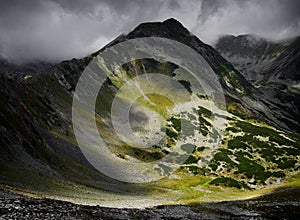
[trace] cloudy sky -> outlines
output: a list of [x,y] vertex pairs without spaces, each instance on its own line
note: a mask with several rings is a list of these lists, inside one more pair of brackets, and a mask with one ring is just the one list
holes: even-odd
[[252,33],[275,40],[279,40],[300,35],[300,0],[294,0],[165,0],[37,0],[0,0],[0,55],[10,61],[15,62],[28,62],[38,60],[43,60],[55,62],[65,59],[82,57],[99,49],[120,34],[128,32],[142,22],[161,21],[171,17],[175,18],[206,43],[213,44],[222,34],[239,34]]

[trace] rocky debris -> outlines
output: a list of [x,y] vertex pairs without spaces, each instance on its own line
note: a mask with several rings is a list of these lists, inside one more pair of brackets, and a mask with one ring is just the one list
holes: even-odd
[[67,202],[45,199],[37,199],[20,195],[9,191],[0,190],[0,219],[158,219],[247,219],[299,219],[300,215],[300,188],[282,189],[258,198],[249,200],[235,201],[212,203],[195,204],[187,206],[182,205],[170,206],[163,205],[151,208],[141,209],[123,209],[78,205]]

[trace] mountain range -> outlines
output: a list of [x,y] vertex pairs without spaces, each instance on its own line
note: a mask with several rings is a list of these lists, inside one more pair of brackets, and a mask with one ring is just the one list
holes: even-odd
[[249,82],[262,93],[264,97],[262,101],[266,103],[276,114],[274,115],[281,121],[286,121],[286,124],[289,124],[290,129],[299,133],[299,94],[299,75],[300,77],[299,66],[300,61],[299,52],[299,47],[300,37],[280,42],[274,42],[252,35],[242,35],[237,37],[231,36],[225,36],[220,38],[215,47],[226,59],[232,63]]
[[[163,203],[167,204],[238,199],[259,195],[282,186],[299,186],[300,127],[299,70],[299,38],[283,42],[272,42],[254,35],[228,36],[221,37],[215,47],[205,44],[174,18],[162,22],[142,23],[127,35],[121,35],[100,50],[84,58],[68,60],[54,65],[44,64],[20,67],[3,60],[0,65],[0,183],[2,187],[25,193],[81,203],[120,207],[147,206]],[[178,73],[180,68],[173,63],[150,59],[132,62],[122,66],[122,71],[115,73],[114,77],[109,77],[101,89],[96,104],[96,121],[99,132],[112,152],[119,160],[147,162],[158,160],[169,154],[185,151],[190,154],[185,163],[179,166],[160,166],[161,171],[172,170],[171,175],[155,182],[139,184],[127,183],[110,178],[96,170],[83,155],[78,146],[72,127],[72,102],[77,83],[83,71],[98,54],[122,42],[143,37],[156,37],[170,39],[184,44],[193,49],[203,57],[215,73],[223,90],[226,103],[226,110],[216,108],[213,112],[209,106],[215,105],[214,100],[198,94],[194,89],[192,79]],[[161,127],[165,132],[164,145],[157,145],[145,149],[125,143],[117,138],[113,129],[110,110],[113,100],[124,81],[131,79],[133,68],[138,71],[157,72],[171,77],[188,89],[195,102],[181,105],[191,106],[191,111],[185,111],[181,114],[164,113],[174,105],[159,96],[149,96],[139,100],[139,104],[152,112],[163,115],[168,124]],[[153,114],[139,108],[139,112],[148,121],[152,118]],[[186,123],[190,132],[182,134],[180,121]],[[211,142],[221,140],[218,148],[211,152]],[[138,128],[143,121],[136,120]],[[151,106],[144,100],[151,99]],[[217,123],[224,120],[222,126]],[[187,150],[192,145],[193,151]],[[213,158],[207,159],[208,154]]]

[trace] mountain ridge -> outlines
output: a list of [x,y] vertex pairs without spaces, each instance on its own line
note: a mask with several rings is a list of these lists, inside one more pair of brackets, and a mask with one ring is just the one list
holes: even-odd
[[280,42],[275,42],[262,38],[256,37],[255,43],[249,44],[249,35],[242,35],[238,36],[226,36],[220,39],[215,48],[234,65],[262,94],[261,97],[264,97],[262,101],[271,108],[274,113],[288,121],[290,128],[299,131],[299,122],[298,124],[300,114],[298,110],[300,106],[297,98],[299,91],[298,87],[300,75],[298,65],[300,63],[299,56],[299,37]]
[[[155,22],[143,23],[139,25],[134,29],[129,34],[120,36],[107,45],[102,50],[108,47],[121,42],[127,39],[132,39],[146,37],[163,37],[174,40],[187,45],[194,49],[203,56],[205,60],[207,60],[212,69],[218,74],[227,70],[228,69],[233,71],[233,73],[239,79],[237,80],[242,82],[243,86],[245,86],[245,91],[247,92],[252,89],[251,86],[238,71],[236,71],[232,65],[215,51],[212,46],[208,45],[204,43],[198,38],[186,29],[180,22],[173,18],[171,18],[161,22]],[[225,69],[221,66],[216,64],[221,62],[225,64],[227,69],[223,70]],[[101,50],[100,50],[92,54],[97,55]],[[224,80],[221,84],[226,87]]]
[[261,73],[263,69],[267,64],[273,60],[278,56],[277,51],[284,49],[286,42],[276,43],[269,40],[252,35],[247,34],[245,35],[241,35],[235,36],[229,35],[221,37],[219,39],[215,46],[216,50],[218,51],[236,67],[240,71],[241,71],[244,75],[250,82],[254,82],[258,80],[262,77]]
[[[0,164],[1,184],[48,196],[54,195],[63,195],[64,199],[84,198],[89,201],[99,200],[99,195],[103,196],[102,205],[111,202],[120,205],[119,200],[133,201],[136,197],[158,195],[172,191],[183,193],[183,197],[177,197],[172,194],[167,200],[175,198],[183,202],[194,201],[194,195],[200,200],[207,190],[219,199],[218,194],[224,187],[235,187],[237,194],[231,194],[230,190],[223,193],[221,200],[228,199],[241,194],[247,196],[255,190],[263,189],[266,185],[277,187],[276,183],[284,185],[287,177],[293,180],[295,174],[299,168],[299,164],[296,159],[299,153],[299,138],[297,133],[288,132],[281,127],[268,123],[268,116],[260,112],[260,116],[265,122],[258,117],[258,110],[251,104],[261,104],[261,94],[226,60],[210,46],[205,44],[185,29],[179,35],[177,27],[181,27],[176,20],[171,19],[164,22],[151,23],[148,30],[147,24],[142,24],[126,36],[122,35],[99,51],[82,59],[76,59],[61,62],[48,70],[35,74],[30,77],[11,75],[0,75],[0,100],[1,110],[0,143],[1,147]],[[190,46],[203,56],[215,71],[218,76],[227,96],[227,112],[220,111],[214,114],[205,106],[195,108],[192,114],[186,114],[186,120],[192,131],[201,137],[212,137],[214,119],[228,118],[227,126],[223,134],[213,138],[223,138],[221,144],[206,167],[199,166],[209,145],[208,140],[204,145],[196,144],[195,150],[185,163],[176,172],[177,178],[165,179],[157,183],[142,185],[128,184],[114,180],[100,173],[91,166],[79,150],[73,133],[71,120],[72,96],[79,78],[82,72],[98,53],[115,44],[130,39],[153,36],[174,39]],[[144,151],[133,146],[125,145],[112,137],[111,127],[105,115],[99,109],[109,113],[104,103],[109,103],[108,99],[113,98],[118,87],[118,76],[121,81],[130,77],[130,72],[119,77],[121,73],[115,72],[117,77],[107,81],[104,85],[96,110],[96,120],[99,130],[110,143],[118,143],[113,149],[117,156],[122,159],[134,158],[143,161],[155,160],[168,152],[168,148],[154,147],[153,151]],[[143,65],[171,76],[175,75],[176,66],[151,60],[147,60],[137,64],[137,68]],[[180,131],[178,123],[178,116],[169,117],[166,129],[168,143],[173,144],[179,137]],[[203,97],[196,97],[199,103],[207,103],[214,100],[207,100]],[[165,104],[166,100],[150,97],[153,102]],[[185,149],[191,145],[185,145],[180,149]],[[146,103],[141,102],[147,107]]]

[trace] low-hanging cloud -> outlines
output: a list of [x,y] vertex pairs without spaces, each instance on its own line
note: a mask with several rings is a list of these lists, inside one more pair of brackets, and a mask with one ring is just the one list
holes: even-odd
[[141,22],[160,21],[173,17],[177,19],[204,42],[211,44],[215,42],[221,34],[240,34],[251,33],[274,40],[280,40],[300,35],[300,2],[296,0],[288,0],[284,1],[276,0],[201,0],[159,0],[155,1],[149,0],[104,0],[100,1],[94,0],[47,0],[43,1],[35,0],[24,0],[0,1],[0,56],[12,62],[21,63],[35,61],[46,61],[55,62],[65,59],[82,57],[99,49],[120,34],[131,30]]

